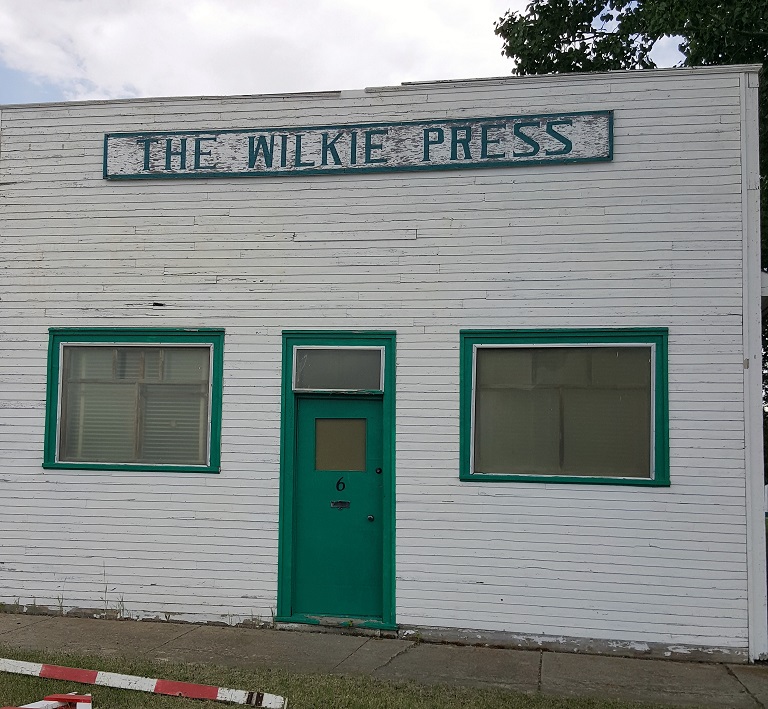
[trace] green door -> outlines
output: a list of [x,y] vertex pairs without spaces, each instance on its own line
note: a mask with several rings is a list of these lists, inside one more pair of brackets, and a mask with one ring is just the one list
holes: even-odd
[[378,398],[326,397],[299,397],[296,435],[292,614],[320,617],[382,618],[383,554],[383,502],[382,400]]

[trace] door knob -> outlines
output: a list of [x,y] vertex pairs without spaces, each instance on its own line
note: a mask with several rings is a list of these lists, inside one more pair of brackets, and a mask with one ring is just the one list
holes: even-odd
[[374,520],[374,516],[369,514],[367,518],[369,522],[373,522]]

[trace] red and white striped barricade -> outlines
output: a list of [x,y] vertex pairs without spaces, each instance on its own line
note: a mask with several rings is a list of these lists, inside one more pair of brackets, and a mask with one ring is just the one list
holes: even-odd
[[28,675],[51,679],[57,679],[85,684],[140,691],[169,696],[219,701],[267,709],[287,709],[288,703],[284,697],[267,693],[224,688],[185,682],[143,677],[91,670],[81,669],[6,659],[0,659],[0,672]]
[[61,694],[47,696],[41,701],[23,705],[22,707],[2,707],[1,709],[92,709],[92,700],[91,695],[80,695],[76,693],[70,693],[65,695]]

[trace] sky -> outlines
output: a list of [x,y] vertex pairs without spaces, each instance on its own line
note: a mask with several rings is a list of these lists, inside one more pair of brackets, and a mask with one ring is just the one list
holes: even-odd
[[[406,82],[510,75],[512,60],[501,56],[502,41],[494,34],[494,23],[509,9],[523,11],[527,0],[268,0],[0,0],[0,104],[160,96],[252,94],[355,89]],[[657,60],[668,66],[678,61],[673,40],[662,47]]]

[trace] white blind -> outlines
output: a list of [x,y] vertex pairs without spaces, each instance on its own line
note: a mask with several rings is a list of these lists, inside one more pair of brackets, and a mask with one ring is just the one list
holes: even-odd
[[68,345],[63,348],[59,460],[66,462],[173,464],[204,465],[208,463],[210,387],[210,346],[80,346]]

